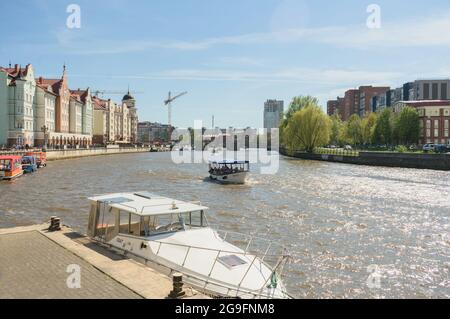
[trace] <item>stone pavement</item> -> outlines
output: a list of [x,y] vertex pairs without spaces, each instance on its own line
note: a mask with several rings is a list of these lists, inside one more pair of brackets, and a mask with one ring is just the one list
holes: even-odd
[[[142,297],[125,286],[99,270],[81,258],[49,239],[38,230],[13,233],[0,234],[0,298],[22,298],[43,299],[60,298],[67,299],[82,298],[119,299],[140,298]],[[70,276],[76,278],[71,272],[67,272],[70,265],[78,265],[80,269],[80,288],[68,288],[67,281]]]

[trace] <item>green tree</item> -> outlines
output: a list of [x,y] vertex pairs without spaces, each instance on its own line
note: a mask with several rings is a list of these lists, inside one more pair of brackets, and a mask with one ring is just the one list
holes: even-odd
[[367,145],[372,143],[372,137],[375,125],[376,125],[377,119],[377,113],[371,113],[364,118],[363,118],[361,123],[362,131],[362,138],[363,144]]
[[341,145],[342,143],[342,133],[344,124],[341,119],[339,115],[335,114],[330,117],[331,122],[330,139],[330,143],[334,145]]
[[346,134],[348,139],[352,145],[359,145],[363,144],[363,136],[362,123],[361,119],[357,114],[353,114],[349,119],[346,124]]
[[396,121],[395,125],[398,137],[399,144],[404,144],[408,145],[418,143],[420,135],[420,122],[419,115],[416,109],[409,107],[405,107],[400,113]]
[[379,115],[376,122],[373,135],[373,142],[375,143],[388,145],[392,143],[393,132],[392,117],[392,113],[391,109],[387,108],[382,111]]
[[290,119],[295,113],[304,108],[308,106],[317,106],[319,103],[318,99],[314,97],[310,96],[296,96],[298,97],[294,97],[290,104],[287,112],[286,113],[286,119]]
[[299,149],[308,152],[313,152],[315,148],[326,145],[329,141],[331,128],[331,120],[322,110],[318,105],[311,105],[303,108],[292,115],[284,132],[286,144],[290,149],[292,151]]

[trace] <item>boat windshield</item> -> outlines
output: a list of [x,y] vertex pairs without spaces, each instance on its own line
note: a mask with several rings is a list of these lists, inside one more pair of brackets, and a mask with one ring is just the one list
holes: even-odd
[[140,216],[128,212],[120,211],[119,214],[119,227],[116,228],[120,234],[124,234],[147,237],[160,234],[171,232],[184,231],[197,228],[206,227],[207,223],[203,211],[175,214],[154,215],[146,216]]
[[23,156],[22,163],[23,164],[27,164],[25,165],[29,164],[32,164],[33,160],[32,161],[32,157],[26,156],[24,158]]
[[206,227],[207,225],[204,215],[203,211],[198,211],[196,212],[182,213],[178,214],[156,215],[142,217],[141,224],[142,234],[145,236],[150,236],[163,233],[168,232],[184,231],[197,228]]
[[223,175],[228,174],[233,174],[243,172],[248,172],[249,170],[249,164],[248,162],[226,163],[219,163],[213,162],[215,163],[210,163],[209,168],[210,168],[209,172],[213,174]]

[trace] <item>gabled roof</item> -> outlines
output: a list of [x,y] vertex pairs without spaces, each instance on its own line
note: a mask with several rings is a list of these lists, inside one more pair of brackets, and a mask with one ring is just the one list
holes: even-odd
[[62,87],[62,79],[46,79],[41,77],[37,79],[36,80],[36,84],[40,87],[48,91],[49,87],[53,88],[52,89],[51,93],[53,93],[57,95],[59,95],[60,88]]
[[86,101],[88,94],[89,90],[88,89],[84,90],[76,89],[78,90],[70,90],[71,96],[75,97],[78,101],[80,101],[84,103],[86,103]]
[[14,68],[7,67],[9,68],[0,67],[0,71],[2,71],[6,73],[11,77],[16,78],[20,78],[24,77],[28,74],[29,68],[32,65],[28,64],[25,68],[21,68],[17,63]]
[[93,99],[92,100],[94,105],[94,109],[97,110],[107,110],[108,102],[109,101],[105,100],[99,98],[95,96],[91,98]]

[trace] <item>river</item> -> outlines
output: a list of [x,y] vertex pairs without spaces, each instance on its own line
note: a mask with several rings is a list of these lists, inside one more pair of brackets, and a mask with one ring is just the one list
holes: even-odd
[[82,232],[86,231],[88,211],[87,196],[112,192],[144,190],[179,199],[199,201],[210,207],[209,222],[228,230],[265,237],[288,246],[293,256],[292,262],[286,269],[285,283],[290,293],[299,298],[450,298],[450,172],[396,168],[383,168],[297,160],[281,157],[278,175],[260,175],[255,168],[244,186],[223,186],[206,181],[207,164],[173,164],[168,153],[144,153],[96,157],[50,162],[48,167],[12,182],[0,182],[0,228],[41,223],[53,215],[61,217],[63,222]]

